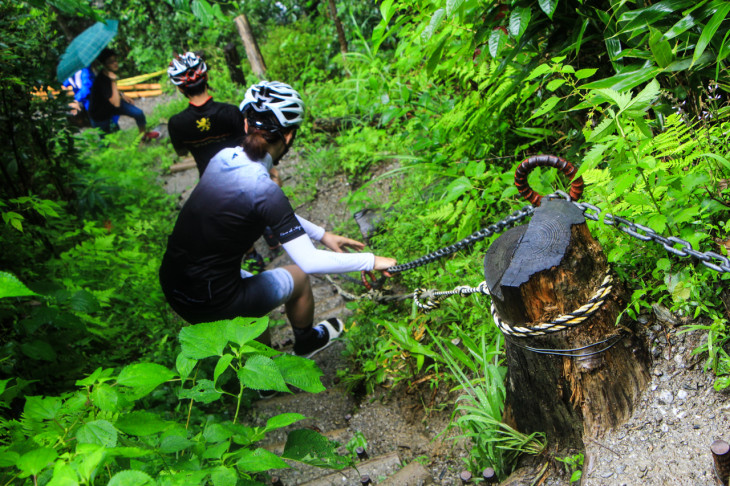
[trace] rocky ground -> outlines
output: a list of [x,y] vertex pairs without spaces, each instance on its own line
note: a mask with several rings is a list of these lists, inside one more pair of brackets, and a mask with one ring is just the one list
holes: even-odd
[[[629,421],[602,437],[584,438],[585,454],[582,484],[594,486],[645,485],[715,485],[713,463],[709,447],[715,439],[730,440],[730,401],[728,392],[713,390],[713,376],[702,369],[707,355],[692,355],[707,337],[706,331],[685,332],[688,322],[670,314],[659,305],[654,313],[640,318],[653,358],[651,382],[641,396]],[[449,409],[438,412],[423,407],[423,396],[406,385],[396,390],[379,389],[374,395],[355,398],[336,380],[336,370],[344,364],[340,355],[341,345],[334,345],[316,358],[323,370],[326,392],[314,395],[301,393],[258,402],[248,418],[258,423],[275,413],[298,411],[310,417],[305,424],[343,443],[359,432],[365,436],[372,464],[363,461],[358,470],[328,475],[319,470],[304,468],[279,472],[285,485],[359,484],[359,473],[371,470],[375,483],[396,485],[421,484],[458,485],[466,451],[464,446],[439,436],[449,421]],[[352,216],[341,199],[351,190],[348,181],[339,173],[318,181],[315,199],[296,209],[299,213],[315,222],[324,223],[329,229]],[[317,317],[348,316],[345,301],[326,279],[315,276],[313,280],[318,304]],[[530,470],[503,483],[514,485],[569,485],[568,477],[552,466],[544,475]],[[195,169],[166,177],[167,190],[183,194],[198,180]],[[281,164],[284,184],[295,184],[302,173],[300,161]],[[285,346],[290,337],[287,325],[274,331],[274,343]],[[283,257],[268,253],[268,248],[257,246],[272,265],[280,264]],[[386,196],[390,189],[388,180],[372,186],[371,190]],[[272,436],[267,446],[273,450],[281,446],[282,436]],[[454,398],[442,390],[434,400],[452,403]],[[407,474],[386,479],[407,464]],[[137,103],[147,112],[154,102]]]

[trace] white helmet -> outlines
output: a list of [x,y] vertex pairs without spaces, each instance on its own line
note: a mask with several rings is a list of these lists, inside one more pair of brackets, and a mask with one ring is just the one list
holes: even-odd
[[[254,119],[256,125],[260,128],[271,131],[289,127],[296,127],[302,123],[304,112],[304,103],[298,92],[289,85],[278,81],[263,81],[250,87],[247,91],[243,100],[238,108],[248,117]],[[276,123],[271,117],[263,116],[256,116],[255,112],[264,115],[270,113],[275,117]],[[270,124],[266,122],[269,117]]]
[[207,79],[207,67],[202,58],[192,52],[188,52],[182,55],[176,55],[170,63],[167,71],[170,79],[174,85],[184,87],[193,87],[197,85],[202,81]]

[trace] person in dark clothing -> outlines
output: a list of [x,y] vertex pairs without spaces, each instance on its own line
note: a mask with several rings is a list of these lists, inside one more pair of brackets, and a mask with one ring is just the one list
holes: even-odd
[[187,108],[169,119],[168,128],[171,142],[177,154],[181,156],[191,152],[201,177],[212,156],[225,148],[239,146],[244,139],[243,117],[239,110],[233,105],[214,101],[208,90],[208,76],[207,65],[201,57],[192,52],[175,56],[168,67],[168,74],[171,81],[190,101]]
[[[294,142],[295,134],[303,118],[304,103],[297,92],[285,83],[264,81],[250,89],[241,107],[244,111],[246,136],[241,147],[223,149],[212,158],[198,184],[181,210],[172,233],[160,269],[160,282],[168,303],[182,318],[191,323],[209,322],[237,317],[260,317],[283,304],[295,338],[294,351],[297,355],[310,357],[328,346],[343,330],[342,320],[331,318],[314,325],[314,299],[308,274],[379,270],[384,271],[396,263],[394,259],[367,253],[348,253],[346,249],[363,250],[364,243],[333,234],[295,214],[288,197],[270,177],[270,168],[278,163]],[[270,226],[294,264],[253,275],[240,269],[244,251],[262,235],[266,226]],[[319,241],[331,251],[314,248],[312,240]]]
[[116,72],[119,67],[117,56],[113,50],[105,48],[96,59],[102,64],[102,68],[93,83],[89,99],[89,114],[92,127],[99,128],[105,133],[111,133],[119,129],[115,119],[115,115],[123,115],[133,117],[144,140],[159,138],[159,132],[146,130],[146,118],[142,110],[135,106],[129,98],[118,89]]

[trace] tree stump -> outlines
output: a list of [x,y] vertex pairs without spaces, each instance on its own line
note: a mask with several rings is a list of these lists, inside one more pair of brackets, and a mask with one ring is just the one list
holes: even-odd
[[[623,422],[630,416],[635,402],[649,380],[649,357],[644,340],[631,329],[636,323],[623,323],[617,327],[615,322],[624,306],[625,290],[613,279],[611,290],[595,313],[578,325],[542,335],[521,336],[506,334],[506,364],[508,368],[504,420],[518,430],[527,433],[542,431],[557,449],[572,448],[584,449],[582,437],[599,437],[607,430]],[[485,256],[485,279],[498,315],[508,326],[535,326],[582,307],[596,294],[609,270],[606,258],[599,243],[591,236],[582,213],[574,204],[564,200],[544,200],[527,225],[512,228],[494,242]]]

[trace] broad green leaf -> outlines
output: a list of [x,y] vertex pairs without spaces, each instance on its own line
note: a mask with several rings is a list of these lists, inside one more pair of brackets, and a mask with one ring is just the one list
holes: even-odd
[[43,448],[34,449],[20,456],[16,462],[16,467],[26,474],[36,476],[44,469],[52,464],[58,456],[58,453],[53,448],[47,447],[41,447]]
[[447,16],[451,17],[455,10],[457,10],[464,2],[464,0],[446,0],[446,12]]
[[108,456],[113,457],[133,458],[142,457],[155,454],[155,450],[151,449],[145,449],[137,447],[117,447],[113,448],[107,448],[106,452]]
[[543,115],[549,112],[560,102],[560,98],[556,96],[552,96],[545,100],[540,106],[529,118],[530,119],[538,117]]
[[86,443],[84,444],[77,444],[76,451],[76,456],[81,459],[80,463],[76,462],[77,466],[77,471],[83,482],[90,483],[106,456],[106,447],[95,444]]
[[19,453],[12,451],[0,451],[0,468],[11,467],[15,466],[17,461],[20,456]]
[[512,8],[509,20],[509,27],[508,27],[510,34],[518,40],[522,37],[528,26],[531,18],[531,9],[528,7],[522,7],[516,6]]
[[179,339],[181,343],[183,355],[189,358],[196,359],[203,359],[212,356],[221,356],[225,347],[228,342],[226,331],[228,325],[228,321],[217,321],[217,322],[197,324],[185,327],[179,332]]
[[614,184],[613,193],[618,196],[623,195],[626,190],[631,188],[634,184],[636,182],[637,174],[635,171],[628,171],[624,172],[614,179]]
[[319,467],[325,467],[339,470],[351,466],[351,460],[347,457],[338,455],[336,451],[339,446],[339,443],[333,441],[311,429],[299,429],[293,431],[288,435],[284,450],[281,457],[297,461],[306,464]]
[[488,41],[488,46],[490,55],[494,58],[497,58],[501,53],[507,41],[507,35],[501,28],[495,28],[490,34]]
[[183,384],[185,383],[190,374],[197,364],[198,361],[196,359],[188,358],[182,352],[177,355],[176,361],[176,368]]
[[238,475],[235,469],[223,466],[219,466],[211,472],[211,481],[213,484],[213,486],[236,486],[238,478]]
[[605,117],[599,124],[591,133],[587,140],[589,142],[596,142],[600,141],[607,136],[613,134],[617,128],[616,123],[614,118],[610,117]]
[[34,341],[27,342],[20,345],[20,348],[23,353],[31,359],[52,362],[56,360],[57,354],[53,347],[47,341],[39,340],[32,340]]
[[158,433],[170,427],[171,423],[163,420],[157,415],[153,413],[144,411],[135,411],[121,415],[114,425],[118,429],[127,434],[138,436],[144,436]]
[[306,418],[305,416],[298,413],[283,413],[270,418],[267,422],[263,432],[268,433],[270,431],[285,427]]
[[208,423],[204,429],[203,436],[207,442],[212,443],[216,443],[228,440],[231,436],[233,432],[227,428],[219,424],[213,423]]
[[136,400],[148,394],[159,385],[168,381],[176,376],[174,372],[161,365],[154,363],[139,363],[130,365],[122,369],[117,378],[117,383],[121,385],[134,389],[133,395]]
[[[655,214],[649,218],[648,225],[650,227],[656,232],[661,234],[665,231],[666,227],[667,219],[665,215],[661,214]],[[659,266],[659,261],[656,265]],[[665,261],[669,262],[668,260]]]
[[551,20],[555,10],[557,4],[557,0],[539,0],[538,2],[540,7],[543,11]]
[[16,277],[11,273],[0,271],[0,298],[13,297],[23,297],[39,295],[29,289]]
[[539,64],[525,79],[525,81],[528,81],[552,71],[551,67],[547,64]]
[[578,79],[585,79],[590,77],[594,75],[597,71],[598,70],[593,68],[590,68],[586,69],[581,69],[577,71],[576,70],[575,77]]
[[304,391],[311,393],[318,393],[325,390],[321,382],[320,377],[324,374],[313,360],[291,355],[285,354],[274,358],[274,362],[286,383],[294,386]]
[[227,452],[230,447],[231,443],[227,442],[222,442],[212,445],[208,445],[203,453],[202,458],[207,459],[221,459],[223,455]]
[[380,5],[379,9],[382,17],[386,24],[390,22],[390,20],[397,9],[398,8],[393,8],[394,0],[384,0]]
[[697,62],[702,55],[714,36],[720,26],[730,12],[730,2],[725,2],[725,5],[720,6],[707,24],[703,27],[702,32],[696,46],[693,56],[693,62]]
[[176,453],[186,449],[195,443],[185,437],[178,435],[171,435],[162,437],[159,447],[159,451],[163,453]]
[[473,188],[471,181],[466,177],[461,176],[455,179],[449,184],[445,190],[441,200],[441,204],[446,204],[460,197],[469,191]]
[[238,317],[228,322],[226,329],[226,338],[231,341],[241,346],[254,340],[267,330],[269,323],[269,317],[265,316],[260,318],[246,318]]
[[675,55],[669,42],[660,31],[650,28],[649,46],[651,50],[654,59],[660,68],[665,68],[675,61]]
[[723,165],[725,168],[730,169],[730,160],[724,157],[717,154],[709,153],[704,153],[699,156],[702,157],[707,157],[713,159]]
[[215,389],[215,384],[210,380],[201,379],[197,381],[193,387],[189,389],[180,389],[177,396],[181,399],[192,399],[197,402],[204,403],[210,403],[219,399],[223,394]]
[[233,356],[229,354],[224,354],[218,361],[215,367],[214,372],[214,377],[213,382],[215,384],[222,373],[225,372],[228,367],[233,360]]
[[638,95],[629,101],[623,109],[628,111],[629,110],[645,111],[658,97],[661,89],[657,80],[653,79]]
[[623,91],[631,89],[654,78],[662,72],[661,68],[651,65],[640,66],[635,69],[626,70],[612,77],[587,83],[581,87],[586,89],[609,88],[618,91]]
[[58,460],[54,466],[53,475],[51,479],[47,484],[47,486],[79,486],[79,479],[78,475],[71,465]]
[[238,374],[239,378],[243,384],[249,388],[256,390],[273,390],[281,392],[289,392],[283,377],[275,363],[269,358],[258,355],[254,355],[247,360],[243,368],[239,369]]
[[125,470],[117,473],[112,477],[107,486],[153,486],[155,483],[153,479],[147,474],[141,471],[135,470]]
[[552,92],[554,91],[558,88],[566,83],[566,80],[562,78],[557,78],[559,79],[554,79],[549,82],[546,86],[546,89]]
[[70,308],[76,311],[87,313],[97,312],[100,308],[98,300],[92,293],[85,290],[79,290],[73,294],[69,300],[69,304]]
[[103,411],[111,412],[115,412],[119,410],[120,397],[116,389],[104,383],[94,386],[90,396],[91,400],[93,404]]
[[111,368],[104,369],[99,366],[95,371],[83,379],[78,380],[74,383],[78,386],[87,386],[92,385],[98,382],[103,382],[112,379],[113,371],[115,371]]
[[236,464],[239,469],[246,472],[252,473],[265,471],[271,469],[278,469],[289,468],[289,465],[277,455],[263,448],[259,448],[254,450],[244,450]]
[[421,38],[424,43],[430,40],[438,26],[446,14],[445,9],[441,8],[435,11],[432,16],[428,26],[424,30],[421,35]]
[[642,116],[634,116],[632,118],[640,132],[646,139],[650,139],[654,136],[652,131]]
[[114,426],[106,420],[97,420],[95,421],[87,422],[79,428],[76,434],[77,443],[88,443],[100,445],[109,448],[117,447],[117,432]]
[[51,420],[55,419],[57,414],[61,408],[62,404],[61,398],[57,397],[48,397],[31,396],[27,397],[23,412],[26,417],[33,420]]

